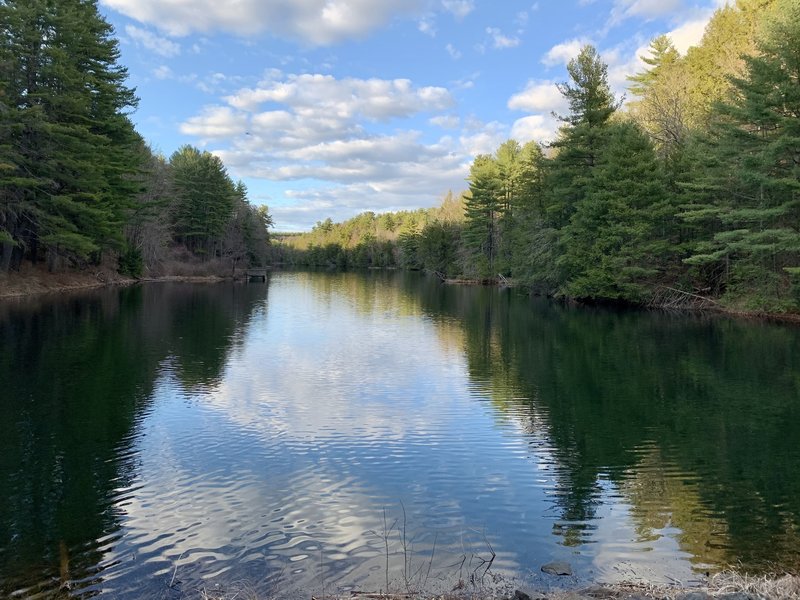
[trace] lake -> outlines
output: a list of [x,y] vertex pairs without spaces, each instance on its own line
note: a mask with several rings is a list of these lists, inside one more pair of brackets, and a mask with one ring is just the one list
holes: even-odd
[[[507,289],[449,286],[420,274],[396,272],[344,273],[276,272],[265,285],[160,283],[0,303],[0,595],[55,597],[61,587],[79,595],[121,598],[176,598],[205,589],[308,597],[337,591],[451,587],[460,580],[467,586],[522,580],[541,586],[634,580],[691,583],[728,565],[759,573],[800,567],[800,327],[708,316],[563,306]],[[555,559],[569,562],[575,575],[560,580],[540,572],[541,565]]]

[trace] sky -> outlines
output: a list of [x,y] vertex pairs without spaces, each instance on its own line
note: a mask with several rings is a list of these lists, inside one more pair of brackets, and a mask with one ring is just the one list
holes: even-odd
[[477,154],[493,152],[505,139],[546,142],[554,138],[559,123],[552,113],[566,114],[566,106],[555,84],[567,80],[566,64],[586,42],[596,46],[609,67],[609,83],[620,97],[625,93],[627,76],[642,70],[641,58],[653,37],[667,33],[681,52],[699,41],[710,15],[724,0],[100,0],[100,9],[120,39],[121,60],[141,101],[131,119],[153,149],[167,157],[187,143],[219,155],[232,177],[246,182],[251,203],[268,205],[277,231],[304,231],[328,217],[339,222],[366,210],[381,212],[437,206],[446,193],[466,190],[469,165]]

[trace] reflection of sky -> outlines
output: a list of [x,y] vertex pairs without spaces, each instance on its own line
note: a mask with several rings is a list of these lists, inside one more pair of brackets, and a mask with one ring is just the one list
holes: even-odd
[[[582,578],[612,578],[624,568],[659,580],[659,573],[685,571],[686,561],[668,535],[660,543],[637,543],[628,508],[610,484],[599,482],[598,513],[586,529],[590,543],[569,547],[554,532],[560,524],[555,495],[560,468],[553,457],[542,416],[510,402],[517,419],[502,415],[468,377],[464,354],[437,342],[437,324],[381,301],[368,311],[337,289],[314,289],[307,276],[279,275],[270,284],[268,309],[256,313],[228,361],[219,385],[204,394],[186,394],[166,364],[156,388],[152,411],[141,429],[138,480],[118,507],[124,515],[124,535],[108,559],[107,581],[133,587],[145,578],[169,580],[178,564],[177,578],[217,582],[251,580],[262,586],[270,578],[290,579],[296,587],[315,589],[325,570],[329,582],[378,589],[383,581],[380,532],[385,507],[389,524],[402,517],[401,501],[408,514],[408,534],[421,558],[436,542],[439,574],[465,554],[487,554],[483,531],[497,553],[495,569],[511,573],[528,570],[554,559],[569,560]],[[392,554],[399,552],[397,533],[393,534]]]

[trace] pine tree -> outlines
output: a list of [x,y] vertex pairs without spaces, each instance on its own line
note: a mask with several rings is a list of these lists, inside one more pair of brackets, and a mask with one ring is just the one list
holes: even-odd
[[800,78],[800,6],[789,0],[778,3],[773,13],[774,17],[758,47],[760,53],[745,58],[746,77],[733,79],[734,95],[730,103],[718,106],[717,133],[707,143],[709,158],[704,167],[705,175],[697,178],[693,205],[683,214],[687,220],[705,222],[710,226],[709,237],[697,244],[696,251],[687,263],[707,267],[716,265],[721,287],[727,290],[728,302],[737,302],[741,297],[749,308],[781,309],[796,305],[797,299],[792,297],[788,277],[800,275],[800,87],[796,84]]
[[237,188],[228,175],[224,165],[218,157],[206,151],[202,152],[189,145],[182,147],[173,154],[170,159],[174,180],[173,187],[176,198],[173,221],[176,238],[194,252],[209,258],[215,257],[221,248],[222,238],[226,228],[233,217],[237,193]]
[[131,175],[136,172],[139,139],[125,113],[137,104],[133,91],[125,86],[126,70],[117,64],[119,53],[112,27],[100,17],[94,0],[64,0],[56,3],[43,0],[8,0],[0,5],[0,182],[2,203],[0,207],[0,240],[3,244],[3,266],[9,266],[11,253],[24,251],[36,262],[44,245],[52,267],[60,255],[82,260],[92,257],[97,260],[103,247],[121,247],[124,215],[137,189]]
[[641,60],[650,67],[644,71],[627,78],[632,84],[628,89],[636,96],[645,96],[650,89],[657,83],[664,70],[668,69],[679,61],[680,55],[667,35],[662,35],[653,39],[650,44],[650,55],[640,56]]
[[498,223],[502,210],[502,187],[496,162],[492,156],[480,155],[474,161],[470,171],[470,192],[465,201],[465,221],[463,240],[467,257],[465,267],[470,274],[481,278],[495,275],[495,265],[499,249],[499,236]]
[[558,259],[566,280],[561,291],[569,296],[584,298],[624,299],[630,301],[642,301],[647,293],[647,283],[653,281],[670,250],[665,226],[674,211],[668,200],[658,160],[650,142],[644,133],[632,123],[620,123],[609,125],[605,146],[592,173],[588,193],[578,204],[569,224],[562,229],[561,238],[564,254]]
[[598,154],[602,147],[605,127],[618,105],[608,84],[607,65],[603,63],[594,47],[587,45],[581,51],[578,56],[570,61],[567,68],[572,81],[560,84],[559,89],[569,103],[570,113],[559,118],[566,124],[562,129],[558,140],[551,145],[558,151],[556,157],[549,169],[548,184],[550,191],[550,199],[547,211],[551,225],[557,229],[563,226],[568,222],[576,204],[584,197],[591,172],[597,161]]

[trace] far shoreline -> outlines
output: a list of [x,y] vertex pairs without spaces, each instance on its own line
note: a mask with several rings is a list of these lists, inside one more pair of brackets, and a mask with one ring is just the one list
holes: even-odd
[[[169,274],[136,278],[121,275],[107,268],[100,268],[93,273],[88,271],[68,271],[53,273],[40,269],[27,268],[22,272],[0,274],[0,301],[5,301],[68,292],[115,287],[125,287],[145,283],[181,282],[188,283],[214,283],[242,281],[246,279],[246,269],[240,269],[230,275],[207,274],[203,275],[191,275]],[[699,307],[677,307],[637,304],[625,302],[605,302],[601,300],[584,300],[550,298],[551,300],[583,307],[598,306],[616,306],[623,309],[665,311],[685,315],[707,314],[724,316],[746,320],[800,325],[800,313],[772,313],[760,311],[750,311],[727,308],[718,304]],[[445,278],[437,273],[427,273],[431,276],[437,277],[443,285],[481,286],[498,288],[525,289],[511,280],[495,280],[453,279]],[[400,269],[369,267],[365,272],[380,270],[395,271]],[[275,267],[267,267],[268,272]],[[532,297],[537,295],[529,292]]]

